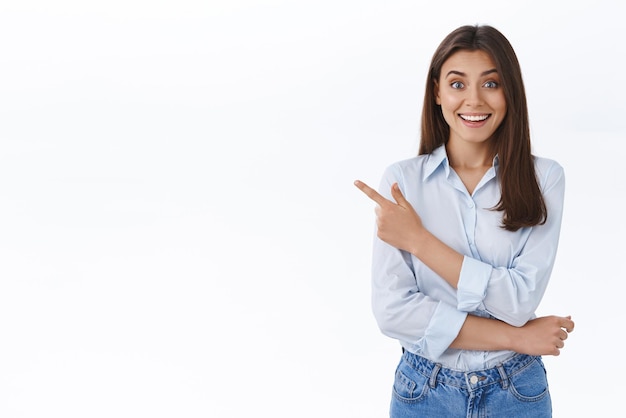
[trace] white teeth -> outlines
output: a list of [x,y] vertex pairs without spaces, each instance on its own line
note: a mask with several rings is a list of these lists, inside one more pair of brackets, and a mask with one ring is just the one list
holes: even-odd
[[461,115],[463,114],[459,115],[461,118],[467,121],[475,122],[482,121],[488,118],[489,115]]

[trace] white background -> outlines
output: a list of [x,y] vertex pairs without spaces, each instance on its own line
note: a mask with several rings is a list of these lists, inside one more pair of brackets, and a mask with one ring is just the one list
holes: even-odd
[[624,138],[624,3],[618,1],[564,2],[442,2],[319,0],[276,1],[3,0],[0,4],[0,417],[383,417],[387,415],[393,371],[400,355],[398,344],[379,333],[369,308],[369,270],[374,206],[351,183],[358,178],[376,186],[386,165],[416,154],[425,75],[432,53],[446,34],[462,24],[488,23],[500,29],[515,47],[525,76],[535,153],[559,160],[567,172],[566,210],[557,265],[539,314],[573,315],[577,326],[560,357],[546,357],[556,417],[607,416],[620,409],[624,389],[623,334]]

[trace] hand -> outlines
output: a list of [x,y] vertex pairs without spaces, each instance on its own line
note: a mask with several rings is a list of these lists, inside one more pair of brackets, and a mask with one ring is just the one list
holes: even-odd
[[571,319],[571,316],[564,317],[554,316],[546,316],[537,318],[526,323],[523,327],[517,328],[516,333],[513,350],[517,352],[532,355],[551,355],[558,356],[569,334],[574,328],[574,323]]
[[393,184],[391,190],[392,197],[395,199],[396,203],[392,202],[381,195],[375,190],[364,183],[357,180],[354,184],[358,188],[377,204],[375,211],[377,218],[377,235],[380,239],[397,248],[411,253],[416,254],[414,248],[419,238],[420,232],[425,231],[420,218],[410,203],[406,200],[401,192],[397,183]]

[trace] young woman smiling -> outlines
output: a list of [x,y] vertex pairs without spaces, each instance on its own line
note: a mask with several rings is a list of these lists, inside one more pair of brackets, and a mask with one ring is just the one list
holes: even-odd
[[492,26],[463,26],[450,33],[437,48],[428,74],[423,108],[419,156],[392,164],[384,173],[378,192],[359,180],[354,184],[376,203],[377,235],[374,241],[372,272],[372,301],[374,314],[382,333],[400,341],[403,353],[395,374],[390,417],[476,417],[481,416],[550,417],[552,408],[542,355],[558,355],[574,325],[570,317],[550,316],[537,318],[535,312],[545,292],[554,263],[559,239],[565,183],[563,169],[557,162],[532,155],[525,92],[519,62],[508,40]]

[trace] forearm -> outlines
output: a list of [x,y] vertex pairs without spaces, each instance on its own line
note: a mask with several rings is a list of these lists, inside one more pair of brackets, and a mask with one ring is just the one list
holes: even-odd
[[464,258],[465,257],[444,243],[426,229],[422,227],[420,231],[416,234],[416,238],[410,252],[432,270],[445,280],[451,286],[456,289],[458,286],[459,279]]
[[528,321],[523,327],[515,327],[498,320],[468,315],[456,338],[449,347],[457,349],[493,351],[498,350],[508,350],[531,355],[559,355],[561,349],[570,332],[574,330],[574,323],[570,317],[550,316],[541,317]]
[[514,345],[516,329],[500,320],[480,317],[472,315],[468,315],[463,325],[456,338],[449,347],[451,348],[469,350],[481,350],[486,351],[507,350],[511,350],[515,351]]

